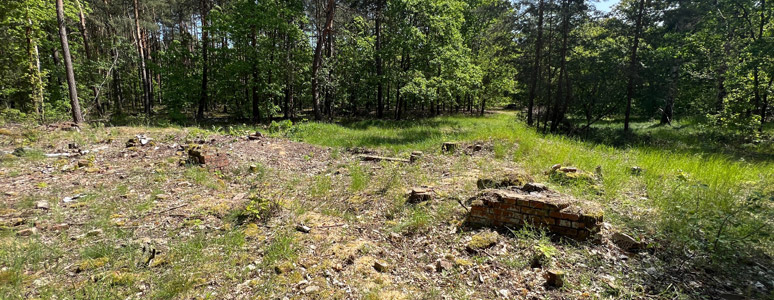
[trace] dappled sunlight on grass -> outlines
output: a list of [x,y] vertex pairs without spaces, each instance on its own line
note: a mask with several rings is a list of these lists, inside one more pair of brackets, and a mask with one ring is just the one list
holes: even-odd
[[[450,116],[414,121],[362,121],[342,125],[326,123],[301,123],[290,137],[301,141],[333,147],[362,147],[381,148],[399,152],[416,150],[439,151],[443,141],[469,141],[500,140],[515,143],[519,146],[504,150],[513,155],[514,160],[541,180],[548,180],[542,173],[554,164],[571,165],[590,172],[600,171],[601,186],[590,187],[582,184],[558,188],[575,195],[605,204],[610,222],[626,224],[630,228],[658,238],[664,238],[680,246],[703,250],[718,255],[754,249],[772,254],[772,241],[766,230],[771,227],[772,212],[767,203],[750,202],[754,194],[774,195],[769,187],[774,186],[774,165],[767,161],[745,161],[721,152],[701,152],[702,148],[684,147],[672,152],[667,146],[636,143],[618,147],[613,143],[597,143],[560,135],[541,134],[508,114],[497,114],[485,117]],[[639,124],[638,130],[657,130],[660,137],[693,143],[696,138],[697,129],[659,127],[655,129]],[[751,248],[740,250],[739,246],[754,241]],[[640,174],[633,174],[632,167],[638,167],[645,171]],[[732,217],[735,222],[723,222]],[[642,212],[632,213],[632,208]]]

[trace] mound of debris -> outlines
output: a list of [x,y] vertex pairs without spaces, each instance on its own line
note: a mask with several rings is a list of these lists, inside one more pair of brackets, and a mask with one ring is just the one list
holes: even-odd
[[509,190],[501,189],[492,189],[484,190],[471,199],[471,207],[467,222],[471,226],[483,226],[517,228],[528,225],[546,229],[553,233],[579,240],[583,240],[600,231],[603,218],[602,211],[588,203],[583,203],[572,198],[546,189],[542,184],[525,184],[524,187]]
[[225,153],[221,153],[214,149],[214,148],[203,145],[191,145],[182,148],[187,148],[188,159],[184,163],[199,165],[203,165],[211,169],[225,169],[229,164],[229,158]]

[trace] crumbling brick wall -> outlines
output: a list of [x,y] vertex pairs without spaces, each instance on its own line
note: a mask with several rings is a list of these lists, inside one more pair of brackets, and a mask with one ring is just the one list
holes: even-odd
[[580,240],[585,239],[600,230],[600,226],[603,220],[603,216],[601,210],[585,207],[580,207],[575,200],[552,192],[536,193],[528,193],[523,191],[505,190],[485,190],[473,199],[468,221],[470,225],[501,227],[518,228],[527,224],[546,229],[550,232]]

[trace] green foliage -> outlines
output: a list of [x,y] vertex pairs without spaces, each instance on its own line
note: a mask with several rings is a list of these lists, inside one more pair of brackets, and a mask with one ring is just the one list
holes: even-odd
[[368,185],[370,180],[370,176],[363,168],[359,163],[353,163],[348,166],[349,173],[351,180],[349,190],[353,192],[357,192],[365,189]]
[[[562,190],[602,204],[619,203],[622,194],[647,195],[631,204],[644,208],[656,207],[646,222],[632,220],[607,212],[606,219],[612,222],[626,222],[633,228],[652,229],[651,235],[663,237],[694,249],[721,254],[740,250],[739,245],[770,252],[774,244],[768,234],[771,224],[765,222],[768,210],[749,209],[748,199],[770,199],[765,197],[753,196],[752,192],[758,190],[767,195],[763,186],[774,186],[772,179],[774,167],[769,162],[748,162],[727,154],[728,148],[717,149],[723,144],[708,148],[684,148],[674,152],[675,144],[636,144],[622,148],[585,142],[558,135],[543,135],[521,123],[513,122],[512,115],[502,114],[484,118],[460,117],[442,117],[409,122],[382,122],[364,121],[341,125],[325,123],[302,123],[296,136],[299,140],[332,147],[354,147],[383,148],[395,151],[436,151],[443,141],[476,141],[494,139],[519,145],[512,157],[532,174],[542,174],[554,164],[572,165],[582,170],[595,170],[599,165],[603,175],[594,185],[574,184],[559,186]],[[690,139],[701,133],[665,127],[657,133],[674,141]],[[635,165],[645,170],[638,177],[630,172]],[[718,230],[723,241],[714,243]],[[723,222],[729,215],[733,215],[733,222]],[[654,130],[644,126],[641,130],[646,133]],[[705,153],[706,149],[716,149],[715,154]],[[658,225],[654,229],[652,220]]]
[[267,222],[271,216],[275,215],[281,208],[280,203],[275,199],[269,199],[261,197],[257,195],[252,195],[249,201],[244,210],[244,214],[250,219],[256,220],[258,221]]
[[292,233],[287,231],[280,231],[266,248],[263,257],[262,264],[266,266],[271,266],[280,261],[285,261],[293,259],[297,256],[297,249],[295,243],[295,239]]

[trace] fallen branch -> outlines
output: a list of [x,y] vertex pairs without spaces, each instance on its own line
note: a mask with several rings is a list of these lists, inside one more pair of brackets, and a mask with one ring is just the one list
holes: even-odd
[[347,224],[335,224],[333,225],[316,226],[315,226],[312,228],[319,229],[324,229],[329,228],[338,227],[346,225]]
[[151,215],[156,215],[161,214],[189,205],[190,204],[186,203],[174,207],[157,212],[151,212],[145,215],[144,217],[147,217]]
[[408,163],[411,161],[407,159],[406,159],[387,157],[371,155],[367,155],[363,154],[358,156],[361,160],[366,161],[386,161],[399,162]]

